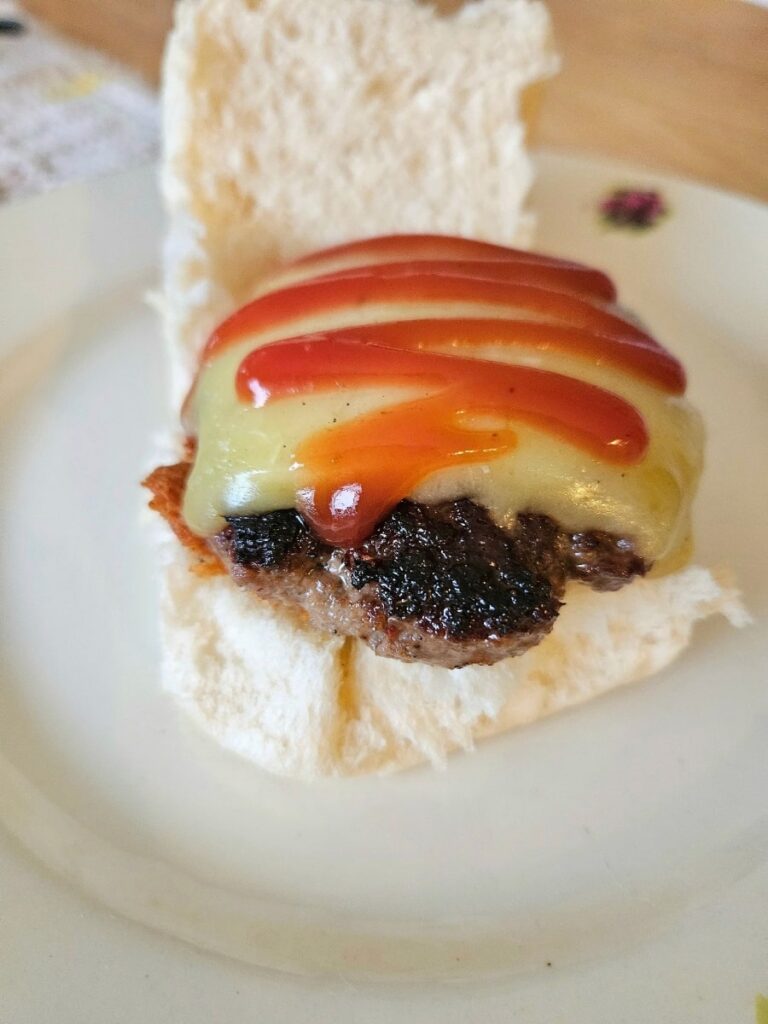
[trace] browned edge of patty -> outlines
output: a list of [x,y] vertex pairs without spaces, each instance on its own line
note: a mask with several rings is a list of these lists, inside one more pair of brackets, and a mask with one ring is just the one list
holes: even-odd
[[502,530],[482,507],[465,498],[429,506],[406,501],[395,507],[363,544],[354,549],[333,549],[319,540],[296,510],[287,509],[255,516],[229,516],[227,528],[209,541],[192,534],[182,519],[181,504],[190,462],[157,468],[143,483],[154,494],[149,505],[165,517],[178,539],[195,555],[193,570],[204,577],[229,571],[235,581],[266,600],[303,612],[314,627],[324,632],[359,637],[379,655],[452,667],[491,662],[522,653],[537,643],[553,628],[567,581],[573,579],[600,590],[615,590],[648,569],[629,541],[601,531],[570,533],[561,529],[550,517],[529,513],[520,515],[513,531]]

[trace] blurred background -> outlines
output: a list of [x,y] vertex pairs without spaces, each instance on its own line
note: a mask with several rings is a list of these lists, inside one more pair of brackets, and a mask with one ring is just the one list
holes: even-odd
[[[553,147],[604,154],[660,170],[668,170],[768,201],[768,0],[549,0],[564,68],[545,93],[535,142]],[[156,91],[163,44],[172,16],[172,0],[0,0],[0,201],[30,195],[74,179],[106,173],[154,158],[158,152],[159,123]]]

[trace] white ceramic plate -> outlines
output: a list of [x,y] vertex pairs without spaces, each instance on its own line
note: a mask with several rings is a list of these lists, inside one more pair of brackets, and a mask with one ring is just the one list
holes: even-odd
[[[0,616],[0,815],[11,836],[0,845],[0,1021],[215,1021],[504,1021],[590,1024],[752,1021],[757,991],[768,989],[768,574],[766,528],[768,509],[768,212],[747,201],[646,173],[580,159],[546,156],[537,190],[541,248],[602,265],[617,278],[623,297],[684,360],[710,430],[708,465],[698,506],[698,559],[733,565],[757,624],[739,633],[722,621],[705,624],[682,660],[659,677],[456,757],[443,774],[421,769],[395,777],[300,785],[264,776],[197,733],[160,691],[151,562],[139,527],[140,480],[154,430],[164,423],[164,370],[156,321],[141,299],[156,275],[160,220],[152,173],[143,171],[50,195],[0,212],[0,435],[3,452]],[[672,214],[645,233],[605,227],[595,212],[602,195],[619,184],[660,188]]]

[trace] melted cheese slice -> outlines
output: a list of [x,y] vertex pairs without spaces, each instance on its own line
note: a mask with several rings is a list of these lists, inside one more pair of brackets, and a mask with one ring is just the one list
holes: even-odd
[[[486,344],[461,351],[461,357],[529,366],[577,378],[620,396],[640,412],[650,438],[644,456],[632,465],[609,462],[528,423],[509,421],[519,440],[513,452],[484,463],[451,466],[423,478],[408,496],[427,503],[468,496],[488,508],[498,523],[510,528],[521,511],[548,514],[569,531],[603,530],[632,539],[639,554],[660,572],[671,571],[687,560],[690,543],[690,510],[702,464],[703,431],[700,417],[684,399],[639,374],[589,354],[543,347],[495,344],[491,331]],[[353,303],[318,311],[304,310],[297,292],[295,313],[288,324],[247,327],[203,363],[185,412],[187,431],[198,440],[195,462],[187,486],[182,514],[193,532],[207,537],[223,529],[227,515],[255,514],[296,506],[297,493],[311,484],[299,455],[303,443],[318,432],[403,401],[432,394],[428,386],[365,385],[284,397],[258,408],[241,400],[234,385],[239,365],[252,350],[279,339],[352,325],[443,317],[499,318],[499,307],[478,302],[392,302],[361,306]],[[355,252],[322,255],[288,270],[259,289],[259,295],[355,265]],[[390,252],[374,253],[376,263],[394,262],[413,250],[390,245]],[[359,264],[371,264],[370,244],[359,256]],[[528,311],[525,317],[547,320],[546,310]],[[496,426],[478,418],[478,430]],[[457,350],[448,345],[436,350],[455,355]],[[520,310],[500,314],[521,319]]]

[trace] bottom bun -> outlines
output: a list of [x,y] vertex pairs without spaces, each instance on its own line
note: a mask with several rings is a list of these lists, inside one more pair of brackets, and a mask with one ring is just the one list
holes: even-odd
[[392,771],[427,761],[440,767],[451,750],[472,748],[476,740],[537,719],[653,673],[670,663],[688,644],[695,621],[722,612],[736,626],[748,620],[735,591],[705,568],[693,566],[663,578],[637,580],[617,593],[598,593],[578,584],[568,585],[566,603],[551,634],[527,654],[491,665],[450,669],[380,658],[359,640],[325,635],[307,626],[297,614],[278,608],[237,587],[228,577],[203,578],[190,572],[187,554],[169,532],[160,539],[163,683],[202,728],[224,746],[269,772],[303,779]]

